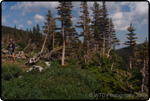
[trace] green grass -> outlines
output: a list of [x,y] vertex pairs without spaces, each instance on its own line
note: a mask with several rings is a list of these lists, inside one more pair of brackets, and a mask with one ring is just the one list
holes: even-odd
[[[46,69],[41,72],[38,71],[40,70],[33,70],[30,72],[24,72],[18,70],[20,70],[20,67],[15,66],[11,67],[2,67],[2,99],[6,100],[6,99],[95,99],[91,97],[91,98],[89,96],[90,93],[94,93],[94,91],[100,84],[96,79],[96,78],[91,72],[87,70],[83,70],[75,68],[60,68],[58,63],[53,61],[52,61],[50,67]],[[5,80],[4,78],[4,74],[9,71],[12,71],[11,77],[9,80]],[[19,78],[13,77],[13,71],[19,71],[19,74],[17,76],[21,75],[22,77],[23,78]],[[45,61],[41,61],[42,64]]]

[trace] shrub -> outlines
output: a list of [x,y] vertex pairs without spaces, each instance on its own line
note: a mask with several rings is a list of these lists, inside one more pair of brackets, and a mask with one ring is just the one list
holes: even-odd
[[11,73],[8,71],[4,73],[4,80],[10,80],[11,78]]
[[8,67],[4,67],[6,66],[2,67],[2,78],[6,79],[4,80],[9,80],[13,77],[17,77],[16,78],[20,75],[21,72],[22,74],[22,69],[21,68],[14,65],[9,65]]
[[22,48],[26,47],[27,45],[25,42],[20,40],[20,41],[16,43]]

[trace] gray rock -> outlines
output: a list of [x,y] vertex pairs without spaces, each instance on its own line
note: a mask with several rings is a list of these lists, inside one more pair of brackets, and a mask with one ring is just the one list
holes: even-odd
[[20,78],[22,78],[22,76],[17,77]]
[[45,62],[45,64],[49,67],[50,66],[50,62]]
[[31,71],[33,69],[37,69],[38,68],[40,72],[44,69],[40,66],[36,66],[34,65],[33,67],[26,71],[27,72]]
[[8,50],[2,50],[3,55],[4,54],[8,53]]

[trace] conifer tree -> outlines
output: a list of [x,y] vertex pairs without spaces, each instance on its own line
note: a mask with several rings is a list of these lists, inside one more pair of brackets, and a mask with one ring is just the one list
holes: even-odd
[[65,40],[66,35],[65,32],[68,32],[68,35],[70,30],[71,30],[70,27],[72,24],[71,20],[72,16],[71,14],[72,8],[73,7],[71,2],[67,1],[69,2],[62,1],[58,2],[60,3],[58,7],[55,8],[58,9],[58,15],[59,15],[61,16],[55,19],[59,19],[57,20],[61,21],[61,25],[62,35],[63,45],[62,54],[62,58],[61,65],[64,65],[65,53],[65,42],[66,38]]
[[26,31],[26,37],[25,35],[26,39],[25,37],[26,42],[28,42],[28,27]]
[[[82,15],[78,17],[81,19],[78,19],[82,21],[80,22],[78,22],[76,23],[81,25],[76,25],[76,27],[81,28],[83,29],[83,33],[82,31],[81,34],[78,36],[83,36],[84,38],[85,45],[87,42],[88,41],[89,44],[89,40],[87,40],[87,38],[89,35],[87,35],[91,33],[88,33],[90,29],[89,24],[91,21],[89,17],[89,15],[87,3],[86,1],[82,1],[80,5],[82,7],[79,7],[83,10],[79,11],[83,14]],[[88,57],[86,56],[88,51],[89,50],[85,50],[88,46],[89,48],[89,45],[87,45],[87,47],[84,46],[85,49],[84,50],[84,57]],[[85,61],[86,63],[86,58]]]
[[102,14],[102,10],[100,5],[99,7],[99,5],[95,0],[92,8],[91,6],[91,10],[93,11],[93,16],[92,14],[93,18],[92,25],[92,30],[94,38],[95,49],[93,49],[97,51],[98,50],[98,46],[101,42],[102,43],[100,39],[101,37],[100,32],[99,28],[100,30],[100,20],[99,20]]
[[52,27],[52,34],[53,32],[52,37],[53,37],[52,40],[52,49],[54,49],[55,39],[55,35],[56,31],[55,33],[56,27],[56,23],[54,18],[52,21],[51,29]]
[[109,49],[107,55],[108,58],[110,56],[110,52],[114,46],[115,47],[116,45],[120,45],[119,41],[120,42],[118,38],[116,37],[113,21],[112,23],[112,18],[110,18],[109,25]]
[[102,41],[103,46],[102,44],[103,48],[102,51],[102,55],[106,54],[105,53],[105,51],[107,47],[106,45],[108,45],[109,31],[109,19],[107,17],[108,13],[107,15],[107,11],[105,1],[103,1],[102,8],[102,17],[100,19],[101,23],[102,22],[100,30],[101,32],[103,43]]
[[148,79],[149,71],[148,72],[149,68],[149,45],[147,41],[147,37],[144,43],[143,42],[141,49],[139,53],[140,63],[141,70],[142,76],[142,80],[141,91],[143,94],[146,90],[147,88],[148,90],[148,81],[149,83]]
[[44,14],[46,15],[46,21],[48,22],[45,22],[45,26],[42,27],[46,30],[43,30],[44,33],[46,33],[46,36],[42,47],[40,55],[42,53],[47,39],[48,35],[52,33],[50,33],[50,28],[52,24],[53,16],[52,18],[51,10],[48,10],[48,14]]
[[38,23],[37,22],[36,31],[38,34],[40,32],[40,28]]
[[133,62],[132,58],[134,54],[134,48],[136,44],[136,40],[134,40],[138,38],[136,37],[132,37],[137,34],[132,32],[136,30],[134,29],[133,28],[132,23],[130,23],[130,27],[127,28],[127,30],[131,33],[127,34],[126,35],[130,36],[126,38],[130,41],[125,41],[124,45],[125,43],[125,45],[129,45],[128,49],[129,51],[129,64],[131,70],[132,68],[132,60]]

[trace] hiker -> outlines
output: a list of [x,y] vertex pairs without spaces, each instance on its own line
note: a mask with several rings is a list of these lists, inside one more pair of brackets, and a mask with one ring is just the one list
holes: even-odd
[[3,42],[1,42],[2,47],[3,46]]
[[15,59],[14,54],[15,44],[14,44],[12,39],[10,39],[10,42],[7,48],[9,57],[10,57],[11,62],[12,64],[12,57],[14,59],[14,63],[15,63]]

